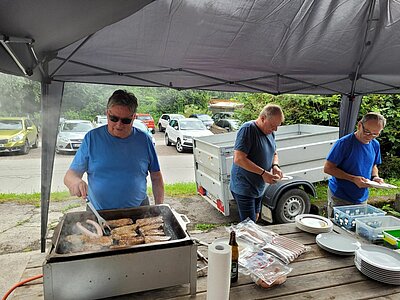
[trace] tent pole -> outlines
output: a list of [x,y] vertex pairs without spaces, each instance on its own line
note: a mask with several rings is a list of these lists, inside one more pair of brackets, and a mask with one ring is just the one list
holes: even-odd
[[343,137],[343,136],[353,132],[356,123],[362,99],[362,96],[358,96],[342,95],[340,106],[339,132],[339,137]]
[[48,215],[50,199],[52,178],[53,172],[55,153],[55,149],[57,133],[60,115],[62,98],[64,87],[64,82],[58,82],[52,81],[48,82],[42,81],[41,86],[42,108],[41,110],[42,114],[42,143],[41,166],[41,252],[45,252],[48,220]]

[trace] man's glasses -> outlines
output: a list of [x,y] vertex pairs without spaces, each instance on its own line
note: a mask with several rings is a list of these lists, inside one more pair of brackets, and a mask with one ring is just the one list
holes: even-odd
[[110,121],[117,123],[120,119],[122,123],[126,125],[131,123],[132,122],[132,118],[122,118],[109,114],[109,117]]
[[380,135],[380,131],[379,133],[373,133],[370,131],[365,129],[364,125],[365,124],[361,123],[364,134],[368,136],[376,137]]

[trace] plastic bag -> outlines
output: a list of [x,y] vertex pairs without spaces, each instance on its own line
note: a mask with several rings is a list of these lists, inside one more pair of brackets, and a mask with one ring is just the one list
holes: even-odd
[[270,286],[280,278],[286,277],[293,269],[285,265],[277,259],[272,255],[266,253],[260,249],[248,247],[241,251],[239,255],[239,263],[245,275],[251,275],[253,281],[259,284],[259,285]]

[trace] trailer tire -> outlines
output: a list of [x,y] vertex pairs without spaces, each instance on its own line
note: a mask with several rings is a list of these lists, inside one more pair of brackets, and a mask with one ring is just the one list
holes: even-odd
[[275,208],[274,217],[276,223],[291,223],[295,221],[295,216],[302,214],[309,213],[310,207],[310,200],[308,194],[303,190],[299,188],[293,188],[283,193],[280,197]]

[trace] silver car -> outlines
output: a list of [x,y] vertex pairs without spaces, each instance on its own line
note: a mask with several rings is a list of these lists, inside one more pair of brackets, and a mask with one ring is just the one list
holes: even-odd
[[66,120],[60,125],[58,134],[57,138],[56,149],[56,153],[75,153],[79,148],[86,133],[94,128],[93,124],[89,121],[83,120]]

